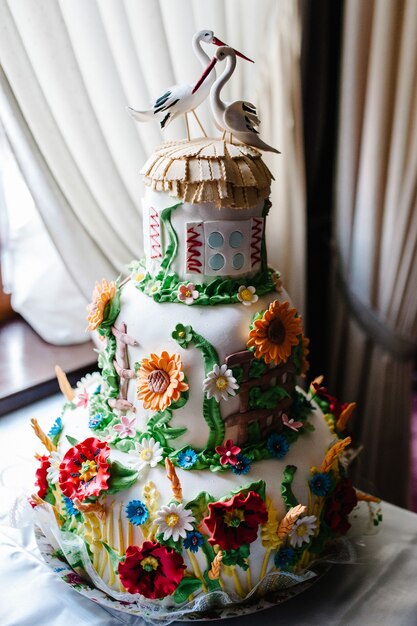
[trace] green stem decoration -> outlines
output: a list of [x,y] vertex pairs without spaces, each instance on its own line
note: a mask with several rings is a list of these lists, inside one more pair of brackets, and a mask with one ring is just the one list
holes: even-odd
[[173,211],[183,204],[178,202],[178,204],[168,207],[161,212],[160,218],[168,235],[169,241],[163,258],[160,267],[163,272],[162,283],[163,283],[170,269],[172,263],[177,256],[178,248],[178,238],[176,232],[173,227],[171,221],[171,215]]
[[[217,446],[223,444],[225,433],[225,426],[221,415],[219,403],[213,397],[209,399],[204,395],[203,406],[203,416],[209,428],[210,434],[206,445],[206,449],[214,451]],[[187,327],[191,335],[191,339],[185,343],[176,339],[179,344],[184,348],[188,347],[189,343],[193,342],[195,347],[200,351],[203,359],[206,377],[215,365],[219,365],[219,357],[214,347],[203,337],[194,331],[191,327]]]
[[297,467],[292,465],[287,465],[284,471],[283,475],[283,479],[281,485],[281,494],[283,499],[286,506],[287,511],[291,508],[297,506],[299,503],[292,490],[292,484],[295,473],[297,471]]

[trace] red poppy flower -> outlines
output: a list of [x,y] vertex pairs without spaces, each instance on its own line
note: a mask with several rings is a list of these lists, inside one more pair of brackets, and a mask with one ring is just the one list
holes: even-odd
[[259,524],[266,523],[268,516],[264,501],[256,492],[251,491],[245,496],[241,494],[234,495],[229,501],[212,503],[208,505],[210,513],[208,517],[203,519],[212,536],[208,541],[212,544],[218,544],[222,549],[227,550],[237,549],[243,544],[248,544],[253,542],[257,537]]
[[91,437],[78,444],[68,450],[63,459],[60,465],[59,480],[59,484],[64,495],[72,499],[76,497],[81,501],[92,496],[98,496],[100,492],[108,488],[107,483],[110,477],[109,466],[107,459],[110,453],[110,449],[107,443],[103,442],[96,438]]
[[347,479],[342,479],[338,484],[327,502],[326,512],[324,518],[326,522],[335,533],[343,535],[347,533],[351,525],[348,520],[348,516],[349,514],[357,504],[357,496],[351,480]]
[[37,459],[40,461],[40,466],[37,470],[35,476],[36,474],[36,479],[35,484],[38,488],[37,494],[40,498],[44,498],[47,492],[48,487],[47,478],[47,471],[50,465],[50,461],[48,456],[42,456]]
[[124,561],[119,563],[118,572],[122,583],[129,593],[138,593],[147,598],[152,599],[162,598],[172,594],[178,586],[183,577],[185,566],[182,556],[174,550],[150,541],[145,541],[141,547],[135,546],[129,546],[126,551],[126,557]]
[[235,466],[238,460],[237,457],[241,452],[241,448],[240,448],[232,443],[234,442],[230,439],[225,442],[224,446],[218,446],[214,449],[220,456],[220,464],[225,465],[229,464]]

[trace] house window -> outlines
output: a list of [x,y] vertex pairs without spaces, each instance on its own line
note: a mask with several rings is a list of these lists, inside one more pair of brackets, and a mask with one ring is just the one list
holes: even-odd
[[237,225],[236,221],[209,221],[203,223],[204,229],[204,235],[205,275],[237,275],[251,270],[251,253],[250,249],[251,235],[251,220],[242,220]]

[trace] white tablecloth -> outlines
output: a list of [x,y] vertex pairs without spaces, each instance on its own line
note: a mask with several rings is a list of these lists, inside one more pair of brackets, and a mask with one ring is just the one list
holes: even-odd
[[[264,626],[373,626],[417,626],[417,515],[385,503],[383,507],[384,520],[378,534],[365,537],[359,551],[357,563],[350,565],[334,565],[329,572],[302,594],[277,607],[256,614],[227,620],[229,626],[246,626],[257,624]],[[119,612],[112,613],[107,609],[97,605],[70,588],[44,563],[30,528],[17,530],[4,525],[0,527],[0,626],[114,626],[122,624],[140,625],[142,620]]]

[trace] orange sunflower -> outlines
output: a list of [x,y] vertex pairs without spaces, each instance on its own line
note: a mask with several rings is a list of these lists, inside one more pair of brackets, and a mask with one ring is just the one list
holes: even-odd
[[151,408],[154,411],[162,411],[180,398],[181,393],[188,390],[189,386],[184,380],[185,376],[182,370],[182,364],[179,354],[169,355],[165,350],[161,355],[151,354],[149,358],[144,358],[141,362],[137,375],[137,393],[138,399],[142,400],[145,409]]
[[281,303],[276,299],[264,313],[260,319],[255,320],[253,327],[249,334],[249,339],[247,343],[247,348],[255,348],[255,358],[262,359],[268,364],[273,362],[276,365],[286,362],[291,353],[292,347],[299,343],[299,336],[303,331],[301,318],[297,316],[297,309],[291,308],[288,301]]
[[115,281],[109,282],[105,279],[102,279],[101,283],[96,282],[92,297],[92,302],[87,306],[88,313],[87,320],[89,324],[86,330],[89,331],[93,331],[97,329],[103,321],[106,307],[116,295],[117,289]]

